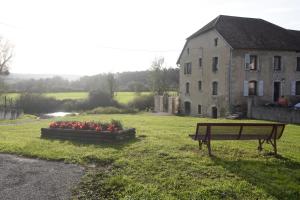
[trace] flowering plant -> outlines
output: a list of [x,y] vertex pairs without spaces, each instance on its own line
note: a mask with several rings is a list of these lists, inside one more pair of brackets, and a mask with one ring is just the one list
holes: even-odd
[[50,123],[49,128],[71,129],[78,130],[93,130],[99,132],[103,131],[116,132],[120,130],[123,130],[123,127],[121,122],[116,120],[112,120],[110,123],[94,122],[93,121],[89,122],[70,121],[58,121]]

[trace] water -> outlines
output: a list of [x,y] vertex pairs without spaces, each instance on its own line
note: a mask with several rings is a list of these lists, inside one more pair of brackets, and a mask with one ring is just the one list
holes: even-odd
[[52,113],[48,113],[43,115],[46,117],[50,117],[48,118],[55,117],[63,117],[71,114],[74,115],[78,115],[78,113],[75,113],[71,112],[73,113],[69,112],[56,112]]

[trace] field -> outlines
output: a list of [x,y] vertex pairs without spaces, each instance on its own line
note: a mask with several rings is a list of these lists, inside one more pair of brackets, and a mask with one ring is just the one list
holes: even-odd
[[137,139],[129,143],[117,144],[103,144],[95,145],[83,144],[66,141],[40,139],[40,128],[48,126],[50,120],[37,120],[29,118],[12,121],[0,121],[0,152],[11,153],[31,157],[83,164],[87,169],[87,173],[73,193],[75,199],[299,199],[300,195],[300,127],[296,125],[288,125],[283,136],[278,142],[278,150],[280,157],[276,158],[265,153],[271,150],[270,145],[266,145],[266,151],[260,154],[257,150],[257,141],[213,141],[212,146],[214,157],[208,157],[206,148],[200,151],[196,142],[192,141],[187,135],[194,132],[195,122],[232,122],[228,120],[220,119],[215,120],[203,118],[168,116],[160,116],[153,114],[136,114],[134,115],[86,115],[64,118],[64,120],[103,120],[108,121],[113,118],[120,120],[128,127],[135,127],[137,131]]
[[[84,99],[88,97],[88,92],[58,92],[56,93],[45,93],[46,96],[53,97],[59,100],[70,99]],[[116,92],[114,98],[120,103],[126,104],[127,103],[132,100],[139,95],[136,94],[138,93],[132,92]],[[11,98],[16,99],[19,95],[19,93],[9,93],[5,95],[9,98]],[[146,95],[151,93],[149,92],[143,92],[139,94],[142,95]]]

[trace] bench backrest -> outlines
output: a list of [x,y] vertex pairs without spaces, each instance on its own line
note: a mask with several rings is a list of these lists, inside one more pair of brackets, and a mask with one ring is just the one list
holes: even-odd
[[261,139],[279,139],[282,135],[286,124],[276,123],[198,123],[197,126],[195,138],[206,139],[211,138],[209,139],[224,140],[233,140],[238,139],[242,140]]

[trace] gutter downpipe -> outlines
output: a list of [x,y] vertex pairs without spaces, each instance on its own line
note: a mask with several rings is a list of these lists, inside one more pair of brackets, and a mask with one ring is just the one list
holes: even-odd
[[232,61],[232,48],[230,48],[230,56],[229,60],[228,75],[228,93],[229,91],[228,100],[228,104],[229,104],[228,106],[230,114],[232,114],[231,99],[231,77]]

